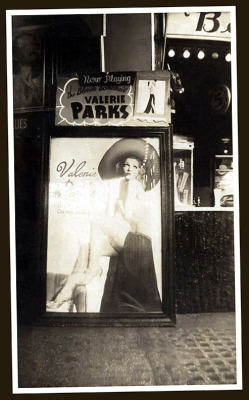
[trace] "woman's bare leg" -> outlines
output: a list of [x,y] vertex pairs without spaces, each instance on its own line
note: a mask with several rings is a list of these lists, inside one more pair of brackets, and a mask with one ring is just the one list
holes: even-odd
[[90,245],[87,243],[83,243],[80,247],[79,253],[76,261],[72,271],[72,274],[79,273],[81,273],[86,270],[86,269],[88,265],[89,255],[89,251]]
[[[104,221],[96,223],[92,223],[90,234],[89,255],[86,248],[82,248],[72,274],[81,274],[79,283],[87,285],[95,276],[101,275],[102,271],[101,267],[99,265],[99,260],[101,256],[117,256],[119,251],[123,247],[125,239],[129,230],[129,225],[126,223],[118,224],[117,221],[104,220]],[[71,280],[75,283],[75,278],[72,276]],[[87,257],[88,262],[85,261]]]
[[94,222],[91,226],[90,239],[90,244],[89,259],[87,271],[93,274],[97,274],[100,268],[99,265],[99,258],[102,256],[117,256],[117,252],[112,245],[107,234],[106,225],[102,223],[99,224]]
[[89,245],[87,244],[82,244],[80,248],[78,256],[71,274],[69,276],[66,280],[64,287],[62,289],[57,296],[55,300],[55,302],[60,304],[60,303],[69,299],[72,297],[72,293],[75,286],[80,279],[83,273],[86,269],[88,264],[89,252]]
[[119,250],[123,247],[126,236],[129,230],[129,226],[126,224],[119,224],[115,221],[104,221],[106,222],[92,223],[90,234],[90,245],[82,244],[75,265],[71,274],[67,279],[66,284],[58,295],[55,300],[56,303],[60,303],[69,299],[72,297],[73,291],[76,285],[86,285],[96,276],[101,275],[102,271],[99,265],[99,260],[101,256],[117,256]]
[[71,274],[67,279],[65,285],[56,297],[55,302],[59,304],[71,298],[76,285],[86,285],[96,276],[101,275],[102,271],[99,265],[99,260],[101,256],[117,256],[117,252],[109,242],[107,237],[102,230],[100,224],[95,224],[95,223],[91,225],[90,240],[89,246],[88,244],[82,244],[75,264]]
[[73,292],[73,301],[75,305],[77,313],[78,312],[86,312],[86,289],[85,285],[77,285]]
[[[92,280],[96,276],[101,276],[102,270],[99,266],[99,260],[101,256],[117,256],[117,253],[114,249],[110,244],[107,237],[101,230],[99,225],[92,225],[91,228],[88,262],[87,268],[83,270],[85,272],[83,277],[80,279],[84,279],[84,285],[83,283],[76,286],[73,291],[73,296],[74,302],[77,312],[86,312],[86,284]],[[82,265],[81,256],[79,256],[75,267],[73,273],[80,271],[82,271]]]

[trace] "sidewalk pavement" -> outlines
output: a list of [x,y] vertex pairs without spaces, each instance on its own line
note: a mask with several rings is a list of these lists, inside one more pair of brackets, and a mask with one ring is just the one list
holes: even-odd
[[203,385],[236,384],[236,353],[235,330],[235,313],[216,313],[214,314],[198,314],[178,315],[176,327],[171,328],[153,327],[120,328],[110,327],[106,328],[58,327],[33,327],[21,326],[18,331],[19,381],[19,388],[72,387],[132,386],[181,385]]

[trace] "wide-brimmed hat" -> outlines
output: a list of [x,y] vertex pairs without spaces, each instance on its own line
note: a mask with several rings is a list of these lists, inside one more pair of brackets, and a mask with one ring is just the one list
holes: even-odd
[[112,179],[117,177],[117,173],[116,166],[119,162],[124,160],[128,157],[133,157],[140,160],[146,173],[147,166],[153,162],[153,159],[159,166],[159,156],[155,148],[144,140],[139,138],[125,138],[120,140],[115,143],[107,150],[99,164],[98,171],[100,176],[103,180]]

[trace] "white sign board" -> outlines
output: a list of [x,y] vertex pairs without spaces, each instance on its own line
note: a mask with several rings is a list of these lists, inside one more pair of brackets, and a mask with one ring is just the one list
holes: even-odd
[[166,33],[168,38],[181,38],[198,39],[215,40],[230,41],[231,37],[230,12],[194,12],[192,13],[186,12],[184,13],[171,13],[167,14],[167,26]]

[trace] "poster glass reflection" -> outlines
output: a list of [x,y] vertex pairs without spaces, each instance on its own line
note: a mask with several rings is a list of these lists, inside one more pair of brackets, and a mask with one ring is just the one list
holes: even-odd
[[164,172],[162,166],[162,141],[160,137],[132,136],[128,137],[53,137],[50,141],[48,202],[47,255],[46,284],[46,314],[54,313],[85,314],[91,313],[106,314],[164,314],[163,253],[163,236],[162,215],[164,208]]

